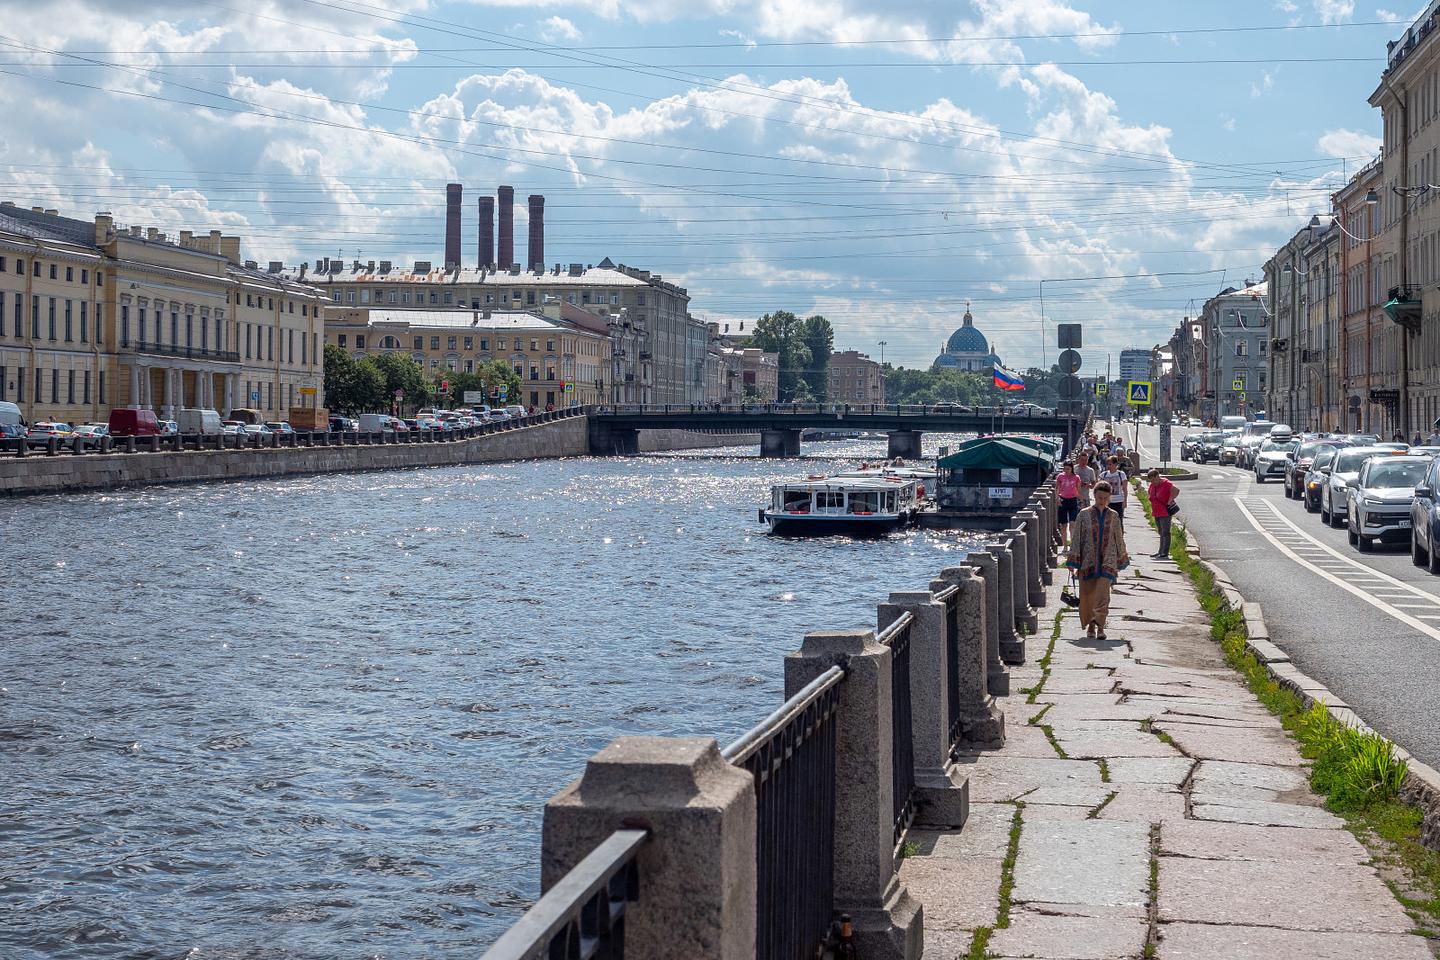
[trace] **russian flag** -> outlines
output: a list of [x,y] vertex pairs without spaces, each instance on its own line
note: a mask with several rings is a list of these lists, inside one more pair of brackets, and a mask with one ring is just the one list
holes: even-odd
[[1025,390],[1025,385],[1021,376],[1005,368],[996,362],[993,371],[993,382],[996,387],[1008,391]]

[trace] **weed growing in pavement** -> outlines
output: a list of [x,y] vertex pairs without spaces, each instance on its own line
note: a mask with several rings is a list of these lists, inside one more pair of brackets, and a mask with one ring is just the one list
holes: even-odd
[[1034,704],[1049,678],[1054,649],[1061,632],[1061,621],[1062,611],[1057,610],[1054,619],[1054,624],[1045,655],[1037,662],[1042,670],[1041,678],[1038,684],[1030,688],[1024,688],[1020,691],[1027,694],[1027,703]]
[[900,850],[900,859],[907,859],[919,855],[920,849],[918,842],[911,840],[906,840]]
[[1040,728],[1056,753],[1062,759],[1069,759],[1069,755],[1058,742],[1054,734],[1052,726],[1047,724],[1040,724]]
[[1107,759],[1103,757],[1097,759],[1102,784],[1111,782],[1110,774]]
[[1038,713],[1031,717],[1027,722],[1028,725],[1038,725],[1040,721],[1051,708],[1055,704],[1046,704]]
[[[1390,742],[1372,732],[1355,730],[1337,721],[1321,703],[1308,706],[1296,692],[1278,682],[1246,645],[1247,635],[1241,612],[1229,608],[1209,569],[1188,555],[1185,526],[1177,525],[1172,532],[1171,557],[1189,578],[1211,622],[1211,635],[1221,648],[1227,663],[1243,677],[1248,687],[1296,739],[1303,757],[1311,761],[1310,778],[1311,788],[1326,798],[1326,807],[1344,818],[1348,826],[1383,862],[1399,869],[1410,881],[1402,888],[1391,882],[1396,898],[1421,925],[1440,922],[1440,853],[1419,843],[1423,812],[1398,798],[1407,767]],[[1436,930],[1426,928],[1427,935],[1436,936]]]
[[1014,880],[1014,871],[1023,825],[1024,800],[1016,800],[1010,829],[1005,858],[1002,862],[1002,873],[996,923],[992,926],[982,926],[974,929],[969,950],[960,960],[985,960],[989,955],[987,948],[990,937],[994,929],[1004,929],[1010,927],[1010,911]]
[[1097,819],[1106,806],[1113,801],[1118,794],[1118,791],[1111,791],[1102,802],[1090,810],[1087,814],[1087,819]]

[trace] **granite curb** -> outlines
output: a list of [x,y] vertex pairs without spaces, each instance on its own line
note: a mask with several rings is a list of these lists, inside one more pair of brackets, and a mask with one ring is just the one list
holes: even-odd
[[1324,685],[1305,674],[1294,665],[1287,654],[1271,641],[1260,604],[1245,600],[1227,574],[1212,562],[1204,559],[1193,532],[1186,528],[1187,553],[1212,574],[1230,610],[1240,610],[1246,629],[1246,647],[1264,666],[1273,679],[1296,694],[1307,708],[1317,703],[1321,703],[1336,721],[1350,728],[1377,736],[1391,744],[1396,754],[1407,762],[1407,773],[1401,788],[1401,798],[1419,807],[1423,816],[1421,842],[1432,849],[1440,849],[1440,772],[1411,755],[1405,748],[1374,730],[1347,704]]

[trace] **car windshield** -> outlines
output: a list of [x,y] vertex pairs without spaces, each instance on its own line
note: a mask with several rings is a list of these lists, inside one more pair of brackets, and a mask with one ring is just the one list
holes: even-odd
[[1261,452],[1281,452],[1293,449],[1293,445],[1291,441],[1280,441],[1266,439],[1261,446]]
[[1321,444],[1317,442],[1308,442],[1301,445],[1297,451],[1297,457],[1302,458],[1315,456],[1316,452],[1320,448]]
[[1400,462],[1378,462],[1372,465],[1367,478],[1366,487],[1385,488],[1412,487],[1420,483],[1429,464],[1421,462],[1398,461]]
[[1356,473],[1366,460],[1373,456],[1380,455],[1380,452],[1370,448],[1362,448],[1353,450],[1347,450],[1337,456],[1334,466],[1334,473]]

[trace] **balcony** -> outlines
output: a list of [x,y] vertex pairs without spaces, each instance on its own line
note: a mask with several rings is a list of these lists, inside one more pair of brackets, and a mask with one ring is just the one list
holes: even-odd
[[1421,320],[1421,309],[1420,288],[1415,286],[1393,287],[1388,293],[1386,302],[1382,304],[1382,310],[1390,319],[1403,327],[1412,334],[1418,332]]
[[224,351],[216,349],[135,342],[122,345],[121,350],[144,355],[193,359],[229,363],[239,363],[241,358],[238,351]]

